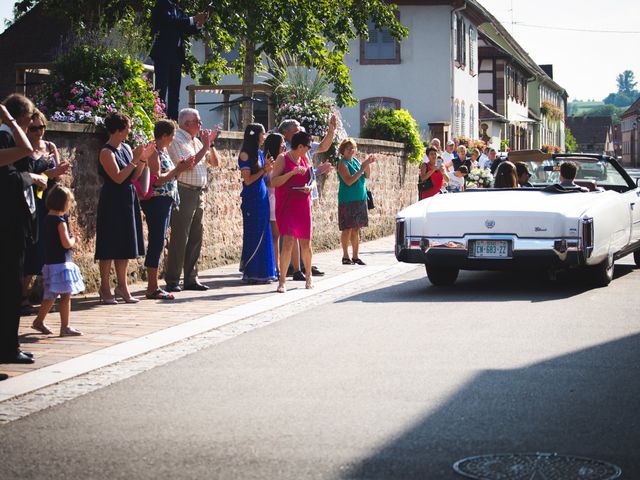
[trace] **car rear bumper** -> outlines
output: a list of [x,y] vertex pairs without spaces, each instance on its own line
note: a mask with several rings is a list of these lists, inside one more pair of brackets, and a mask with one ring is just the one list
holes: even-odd
[[[407,263],[420,263],[428,265],[456,268],[467,270],[496,270],[519,269],[567,268],[585,264],[585,257],[580,247],[579,238],[540,239],[522,238],[512,235],[497,235],[493,236],[481,235],[471,235],[460,238],[405,237],[403,241],[396,240],[396,257],[399,261]],[[477,240],[506,240],[509,245],[509,251],[507,257],[474,257],[471,252],[471,244]]]

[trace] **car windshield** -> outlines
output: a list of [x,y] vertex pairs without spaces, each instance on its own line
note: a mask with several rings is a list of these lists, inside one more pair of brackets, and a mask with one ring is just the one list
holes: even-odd
[[628,184],[624,177],[618,172],[612,164],[603,159],[589,158],[556,158],[545,160],[533,160],[525,161],[531,174],[530,183],[536,186],[541,186],[553,184],[560,182],[560,165],[565,161],[573,161],[578,167],[576,178],[579,184],[582,181],[595,182],[595,185],[602,187],[616,187],[627,188]]

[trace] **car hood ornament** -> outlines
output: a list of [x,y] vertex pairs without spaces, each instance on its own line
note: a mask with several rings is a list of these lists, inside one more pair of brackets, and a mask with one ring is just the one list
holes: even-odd
[[486,228],[490,229],[494,228],[495,224],[495,221],[493,220],[489,220],[489,219],[484,221]]

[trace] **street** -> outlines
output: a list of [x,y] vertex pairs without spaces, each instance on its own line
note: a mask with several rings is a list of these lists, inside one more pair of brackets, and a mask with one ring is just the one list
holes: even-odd
[[494,453],[553,452],[602,460],[620,466],[624,479],[640,479],[640,319],[637,296],[640,286],[640,274],[630,255],[616,263],[615,279],[608,288],[590,289],[577,274],[567,275],[555,283],[543,284],[527,275],[491,272],[462,272],[454,288],[433,288],[420,267],[355,294],[336,299],[214,345],[193,354],[64,403],[1,426],[0,479],[78,478],[113,479],[458,479],[451,465],[464,457]]

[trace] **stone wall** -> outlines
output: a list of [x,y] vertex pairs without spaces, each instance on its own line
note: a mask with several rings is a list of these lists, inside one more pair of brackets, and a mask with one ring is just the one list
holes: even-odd
[[[93,259],[95,244],[95,218],[101,183],[97,173],[98,152],[105,139],[93,131],[91,126],[50,123],[45,137],[57,145],[62,158],[72,161],[71,173],[64,181],[74,189],[77,205],[71,220],[72,229],[78,228],[83,237],[82,245],[74,252],[74,260],[83,272],[88,291],[95,291],[99,281],[98,266]],[[240,209],[241,180],[237,164],[237,155],[242,139],[242,134],[237,132],[222,132],[216,141],[216,147],[222,159],[220,168],[210,170],[211,186],[206,197],[204,244],[200,262],[200,269],[239,261],[242,239],[242,225]],[[370,212],[369,227],[362,230],[364,239],[372,239],[393,233],[395,214],[402,208],[414,202],[417,197],[416,179],[419,166],[406,163],[402,144],[366,139],[358,139],[359,157],[363,159],[372,152],[376,155],[377,161],[372,168],[372,178],[366,184],[373,194],[376,208]],[[313,245],[315,250],[324,250],[339,247],[339,232],[337,222],[337,200],[338,182],[336,173],[332,172],[319,180],[320,201],[314,202],[313,211],[314,226]],[[130,275],[132,280],[145,279],[143,259],[130,262]]]

